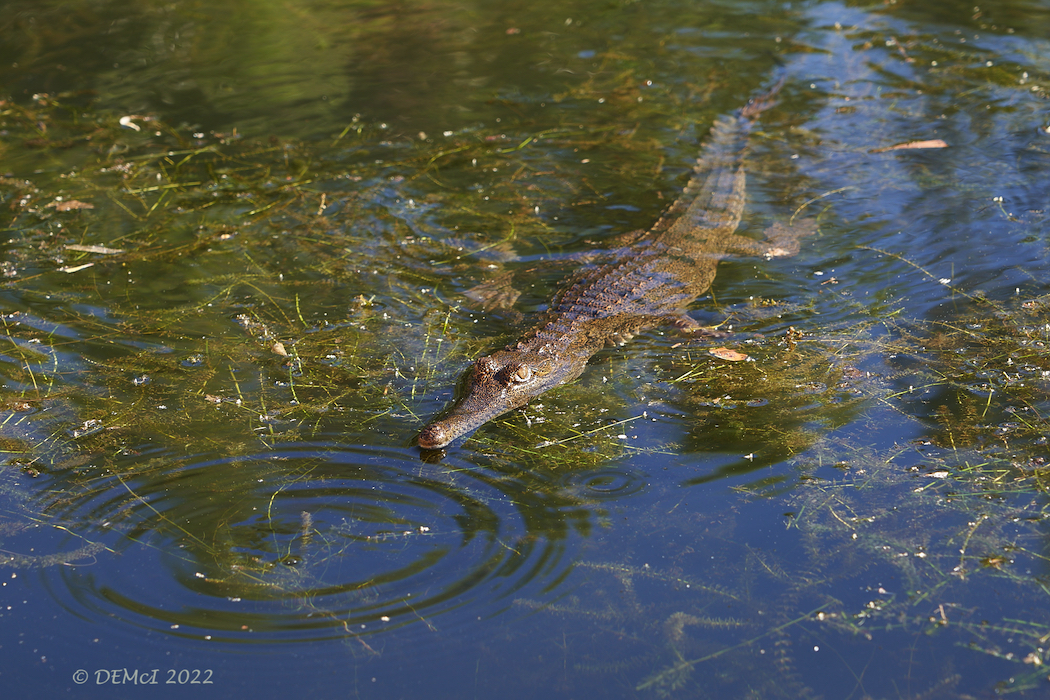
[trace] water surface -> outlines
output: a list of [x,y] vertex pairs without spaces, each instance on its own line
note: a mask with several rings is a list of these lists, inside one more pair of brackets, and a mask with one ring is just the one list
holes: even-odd
[[[1041,2],[665,2],[569,3],[124,3],[5,2],[0,16],[0,201],[4,215],[0,559],[1,673],[8,688],[27,696],[109,696],[114,679],[184,689],[358,697],[985,697],[1008,691],[1035,698],[1047,693],[1046,465],[1050,387],[1047,194],[1050,7]],[[586,252],[615,246],[616,236],[651,225],[682,188],[710,125],[783,77],[784,89],[754,131],[743,234],[759,239],[772,223],[813,217],[820,229],[792,259],[727,259],[693,315],[734,332],[715,344],[659,329],[597,356],[582,378],[486,425],[436,458],[413,447],[418,430],[449,403],[470,360],[514,340]],[[483,312],[464,292],[512,271],[520,294],[513,309]],[[708,352],[720,344],[749,357],[733,363]]]

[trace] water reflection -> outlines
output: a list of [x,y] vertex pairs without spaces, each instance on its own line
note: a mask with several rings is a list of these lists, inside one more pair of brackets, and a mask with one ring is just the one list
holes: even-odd
[[226,458],[210,455],[183,456],[153,449],[106,467],[88,467],[54,475],[51,493],[62,493],[36,504],[94,546],[95,565],[46,568],[50,589],[75,613],[190,636],[257,642],[261,639],[299,641],[364,634],[430,620],[466,604],[483,609],[522,589],[534,589],[566,574],[575,535],[587,529],[588,515],[579,501],[558,492],[535,493],[535,485],[449,464],[439,468],[420,463],[411,452],[381,451],[329,443],[288,443],[267,451]]

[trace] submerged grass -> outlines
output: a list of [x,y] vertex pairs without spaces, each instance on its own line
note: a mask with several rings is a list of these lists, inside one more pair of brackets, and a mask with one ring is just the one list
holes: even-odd
[[[712,513],[633,513],[622,562],[582,561],[572,596],[550,604],[520,599],[519,605],[573,621],[601,620],[575,669],[583,675],[615,673],[639,692],[671,697],[816,697],[813,681],[859,697],[960,697],[961,667],[989,658],[998,694],[1043,692],[1050,649],[1046,536],[1048,521],[1046,443],[1050,428],[1050,367],[1044,297],[978,306],[952,322],[874,324],[850,337],[806,337],[783,341],[779,357],[807,351],[824,360],[803,373],[821,387],[815,394],[845,396],[840,430],[816,429],[785,458],[794,474],[752,481],[737,488],[747,501],[784,507],[785,534],[773,538],[744,533],[742,506]],[[772,399],[766,409],[797,410],[788,397],[769,394],[772,382],[733,383],[755,369],[741,363],[742,370],[708,379],[740,406],[757,387]],[[874,437],[883,427],[910,423],[915,428],[886,450]],[[947,640],[961,650],[932,665],[913,661]],[[890,692],[885,678],[909,678],[909,685]],[[811,649],[822,653],[819,674],[808,659]],[[913,659],[901,659],[891,648],[911,647]],[[677,378],[705,377],[695,365]],[[883,651],[865,651],[864,641],[875,641]],[[975,378],[994,383],[975,393]],[[814,412],[834,422],[835,410]],[[866,670],[878,666],[879,674],[865,679]]]

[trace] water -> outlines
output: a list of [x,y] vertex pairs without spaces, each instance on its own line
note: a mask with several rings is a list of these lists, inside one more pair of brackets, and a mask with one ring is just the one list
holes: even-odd
[[[1040,2],[872,4],[828,2],[416,3],[392,7],[358,3],[4,3],[0,15],[0,201],[3,205],[0,592],[4,684],[24,696],[111,696],[113,683],[323,697],[981,697],[1008,691],[1035,698],[1047,693],[1046,469],[1050,383],[1046,193],[1049,6]],[[436,458],[413,447],[416,431],[451,401],[469,360],[516,338],[583,254],[654,222],[684,184],[706,130],[783,76],[780,102],[755,127],[743,234],[798,216],[816,218],[821,228],[792,259],[728,259],[693,315],[735,331],[713,345],[659,329],[597,356],[582,378],[486,425]],[[513,309],[482,312],[463,292],[510,271],[520,294]],[[749,357],[736,363],[708,353],[719,344]],[[938,138],[945,148],[891,149]]]

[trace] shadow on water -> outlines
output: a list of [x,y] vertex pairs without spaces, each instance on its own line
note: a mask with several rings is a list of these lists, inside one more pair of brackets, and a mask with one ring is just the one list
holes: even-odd
[[[735,697],[960,698],[1007,692],[1038,698],[1048,684],[1047,450],[1050,380],[1046,190],[1047,11],[1029,3],[895,2],[865,8],[852,3],[579,3],[563,6],[336,3],[204,9],[182,3],[109,3],[67,11],[62,3],[12,3],[0,25],[0,76],[12,92],[0,101],[1,211],[0,565],[4,648],[39,688],[65,689],[74,668],[176,656],[185,663],[230,663],[225,681],[249,689],[300,688],[306,674],[317,694],[479,696]],[[744,234],[757,238],[771,222],[812,216],[821,228],[795,259],[726,259],[697,315],[734,333],[714,343],[656,331],[598,355],[581,378],[487,424],[436,459],[406,445],[452,398],[457,379],[472,359],[517,338],[584,252],[615,247],[617,235],[650,225],[685,183],[700,137],[781,71],[788,77],[779,102],[754,130]],[[489,313],[470,306],[463,292],[512,273],[525,280],[513,310]],[[298,654],[296,679],[266,654]]]

